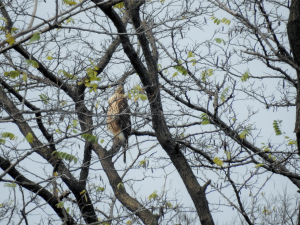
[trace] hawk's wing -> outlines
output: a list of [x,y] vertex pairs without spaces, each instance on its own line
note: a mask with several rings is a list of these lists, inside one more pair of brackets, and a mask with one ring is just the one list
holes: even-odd
[[125,96],[124,94],[121,99],[122,100],[117,101],[119,112],[119,114],[118,123],[124,135],[126,143],[125,143],[127,147],[127,145],[128,139],[130,135],[131,131],[131,127],[130,112],[131,114],[129,107],[126,94]]
[[107,120],[107,124],[108,130],[112,132],[114,136],[115,136],[121,139],[125,139],[125,145],[127,145],[127,142],[131,131],[130,110],[128,105],[127,96],[124,94],[115,94],[109,99],[108,104],[109,102],[109,107],[107,115],[108,115]]

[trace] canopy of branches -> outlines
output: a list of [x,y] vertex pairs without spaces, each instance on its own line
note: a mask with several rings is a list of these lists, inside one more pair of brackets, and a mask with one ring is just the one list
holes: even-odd
[[[199,0],[23,0],[0,0],[0,184],[1,188],[0,205],[0,224],[7,224],[176,224],[271,224],[300,224],[298,197],[296,190],[300,188],[299,154],[300,134],[300,32],[300,1],[270,0],[253,1]],[[131,121],[131,132],[127,146],[107,130],[108,100],[119,85],[123,85],[128,99]],[[127,153],[126,164],[119,156]]]

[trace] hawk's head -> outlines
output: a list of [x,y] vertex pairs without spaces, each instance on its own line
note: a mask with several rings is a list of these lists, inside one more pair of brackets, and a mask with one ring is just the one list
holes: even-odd
[[125,94],[124,89],[124,87],[122,86],[118,86],[115,91],[115,93],[120,94]]

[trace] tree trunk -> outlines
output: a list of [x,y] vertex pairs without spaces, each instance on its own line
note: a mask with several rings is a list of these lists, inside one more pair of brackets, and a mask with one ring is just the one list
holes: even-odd
[[[300,34],[300,0],[292,0],[290,8],[290,13],[287,26],[287,32],[291,49],[294,58],[294,62],[299,66],[300,66],[300,38],[299,40]],[[296,108],[296,112],[295,133],[296,133],[298,148],[300,145],[300,90],[298,85],[297,87]],[[299,86],[300,76],[300,72],[298,69],[297,74],[297,83]],[[300,151],[298,151],[298,154],[300,154]]]

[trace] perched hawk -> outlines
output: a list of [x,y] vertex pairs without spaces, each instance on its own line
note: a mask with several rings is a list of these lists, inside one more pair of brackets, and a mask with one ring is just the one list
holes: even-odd
[[[117,138],[121,140],[125,148],[128,146],[128,140],[131,130],[130,110],[128,105],[127,96],[124,91],[124,87],[119,85],[115,91],[115,94],[110,97],[108,101],[109,105],[108,111],[107,114],[107,129],[113,134],[115,138]],[[126,160],[126,156],[124,151],[124,161]]]

